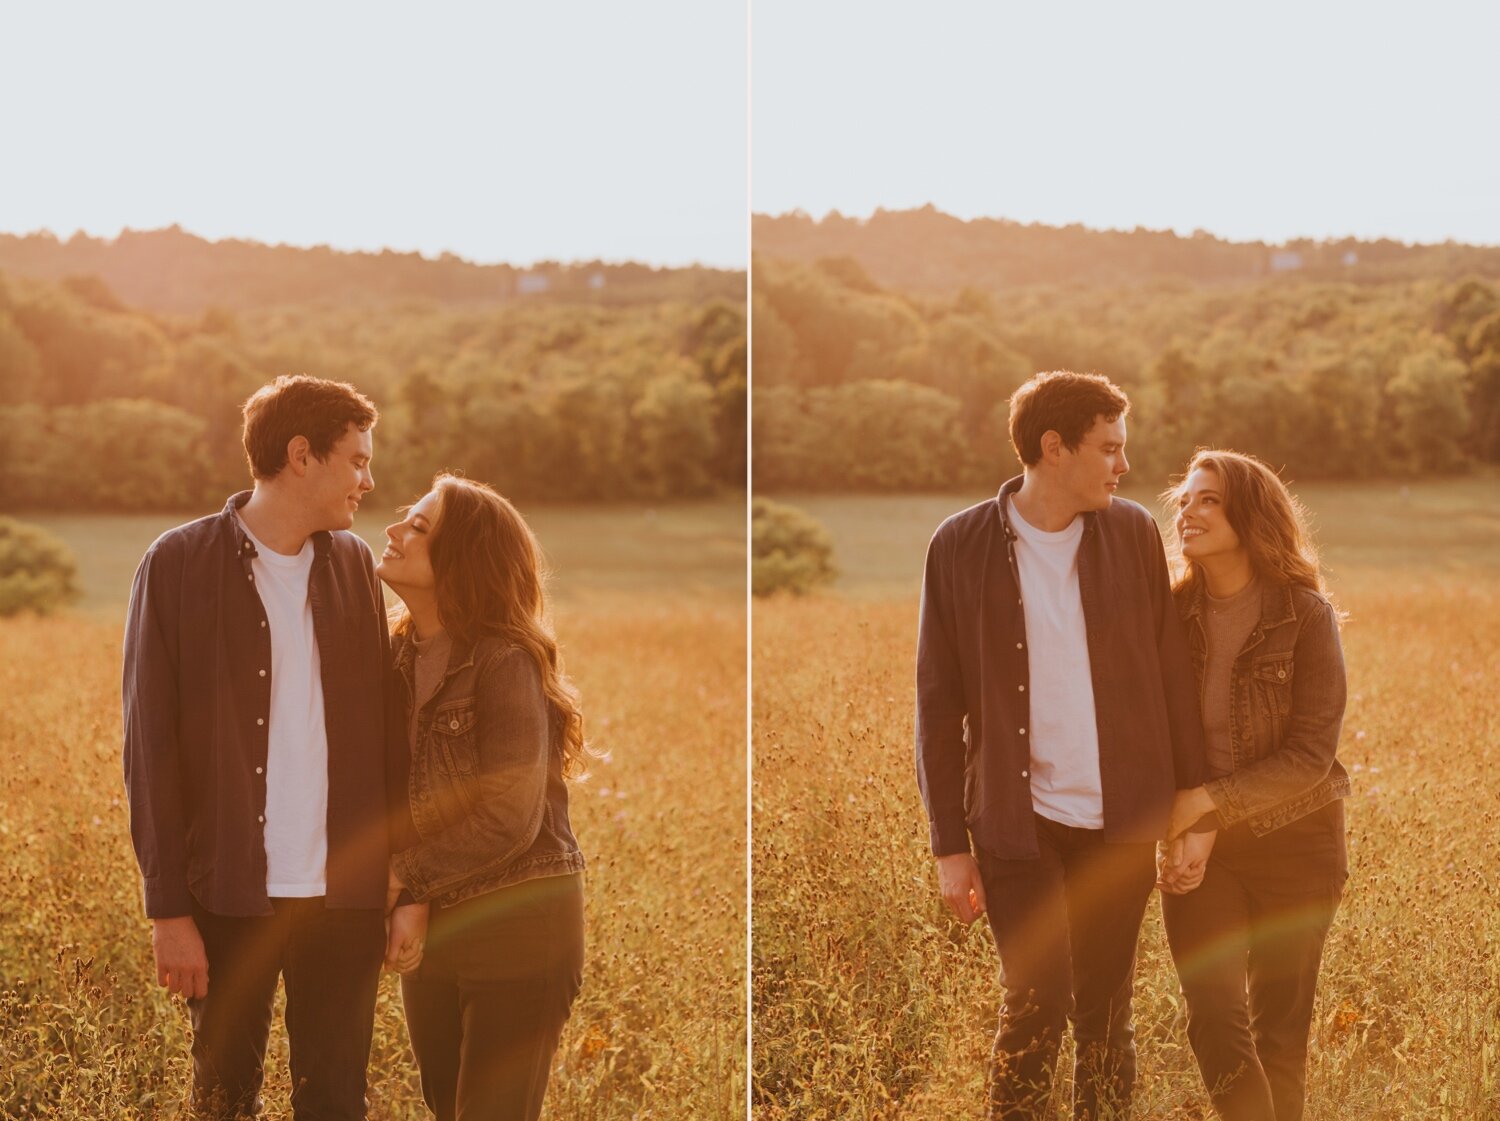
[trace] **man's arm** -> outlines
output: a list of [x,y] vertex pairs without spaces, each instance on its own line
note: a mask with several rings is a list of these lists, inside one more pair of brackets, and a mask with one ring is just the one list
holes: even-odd
[[964,803],[965,747],[963,733],[966,710],[961,669],[951,611],[951,573],[944,545],[936,535],[929,544],[921,598],[917,658],[916,738],[916,764],[919,786],[929,816],[931,846],[936,857],[940,892],[951,912],[964,923],[971,923],[985,912],[987,905],[978,866],[970,850]]
[[929,545],[921,596],[916,666],[915,759],[919,789],[929,818],[931,850],[938,857],[970,853],[970,848],[964,802],[965,766],[964,724],[966,707],[951,601],[951,566],[941,529]]
[[186,874],[186,833],[178,750],[178,655],[175,616],[177,600],[169,586],[172,563],[156,545],[146,555],[136,573],[126,620],[122,673],[123,763],[133,845],[143,877],[146,912],[153,921],[152,943],[159,983],[181,996],[201,998],[207,994],[208,968],[202,940],[193,918]]

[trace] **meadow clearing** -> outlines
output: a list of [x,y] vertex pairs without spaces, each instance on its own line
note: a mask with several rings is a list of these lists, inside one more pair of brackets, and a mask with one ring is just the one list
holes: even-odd
[[[986,1061],[1000,1001],[997,962],[986,923],[963,928],[940,901],[912,761],[913,673],[917,592],[926,540],[942,518],[985,495],[855,498],[783,496],[830,527],[843,576],[832,592],[755,602],[753,621],[753,1116],[759,1121],[942,1119],[981,1115]],[[1351,695],[1339,752],[1355,783],[1347,808],[1351,876],[1325,953],[1310,1058],[1307,1121],[1492,1121],[1500,1116],[1500,703],[1500,487],[1492,478],[1435,483],[1298,486],[1311,510],[1340,604],[1351,613],[1343,632]],[[1211,1118],[1186,1037],[1176,981],[1154,901],[1140,939],[1135,1021],[1140,1061],[1136,1117],[1153,1121]],[[1069,1058],[1066,1049],[1059,1070],[1058,1117],[1067,1116]],[[1155,508],[1149,492],[1129,494]]]
[[[583,693],[589,737],[606,756],[572,791],[573,826],[587,859],[588,949],[584,986],[557,1056],[545,1114],[556,1121],[737,1118],[745,1113],[745,652],[743,503],[725,501],[684,506],[548,509],[529,514],[556,568],[556,622],[569,670]],[[180,1002],[156,986],[120,774],[119,653],[128,580],[143,547],[174,518],[39,518],[79,552],[86,593],[80,609],[61,617],[0,620],[0,914],[0,1114],[4,1118],[151,1118],[175,1116],[187,1085],[187,1015]],[[371,1119],[427,1118],[409,1055],[395,977],[382,979],[371,1068]],[[267,1075],[268,1118],[289,1118],[284,1033],[277,1018]],[[358,527],[369,538],[386,520],[372,515]]]

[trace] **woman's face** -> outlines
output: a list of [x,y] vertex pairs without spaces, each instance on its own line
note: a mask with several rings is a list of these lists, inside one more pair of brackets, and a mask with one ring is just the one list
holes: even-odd
[[1221,482],[1218,473],[1210,468],[1200,467],[1190,473],[1180,489],[1176,526],[1182,553],[1186,558],[1200,563],[1215,557],[1224,557],[1244,550],[1226,514]]
[[393,588],[432,589],[435,583],[429,552],[431,534],[439,516],[439,494],[435,491],[427,494],[409,509],[404,519],[385,528],[388,543],[377,564],[377,574]]

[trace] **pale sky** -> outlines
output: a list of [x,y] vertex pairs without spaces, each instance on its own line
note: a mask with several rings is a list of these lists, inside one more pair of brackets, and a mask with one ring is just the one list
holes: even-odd
[[198,235],[342,248],[455,253],[484,263],[594,259],[744,268],[747,254],[747,0],[531,0],[527,2],[328,3],[74,2],[7,5],[0,17],[0,231],[114,236],[123,227],[146,230],[176,223]]
[[1500,36],[1500,5],[1440,0],[1419,4],[1298,2],[1049,3],[856,0],[754,0],[752,42],[752,207],[762,213],[841,211],[847,217],[932,204],[948,213],[1105,228],[1199,228],[1236,240],[1344,236],[1500,244],[1500,147],[1494,140],[1500,102],[1493,53]]

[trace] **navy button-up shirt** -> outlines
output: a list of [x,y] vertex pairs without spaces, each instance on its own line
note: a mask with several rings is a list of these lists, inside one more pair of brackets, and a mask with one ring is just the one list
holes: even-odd
[[[210,912],[234,917],[272,914],[266,890],[264,831],[271,688],[271,636],[250,564],[256,550],[234,513],[251,495],[247,490],[231,498],[222,512],[167,531],[149,548],[135,576],[125,632],[123,665],[124,767],[134,847],[143,877],[146,912],[153,919],[189,915],[194,901]],[[389,641],[381,591],[368,545],[350,532],[317,532],[308,589],[320,662],[328,751],[326,901],[333,908],[379,908],[384,902],[390,851],[390,818],[405,790],[404,736],[388,729]]]
[[[1020,730],[1031,727],[1024,605],[1005,500],[1022,485],[1019,476],[1003,485],[997,497],[953,515],[940,526],[929,545],[922,592],[917,655],[916,761],[919,784],[929,818],[932,851],[939,856],[970,851],[971,842],[1001,860],[1037,857],[1030,783],[1030,742]],[[1195,787],[1203,780],[1204,754],[1197,687],[1170,585],[1160,534],[1147,510],[1116,497],[1106,509],[1079,515],[1085,519],[1078,555],[1079,587],[1086,629],[1091,676],[1098,736],[1106,840],[1127,842],[1159,840],[1165,831],[1175,790]]]

